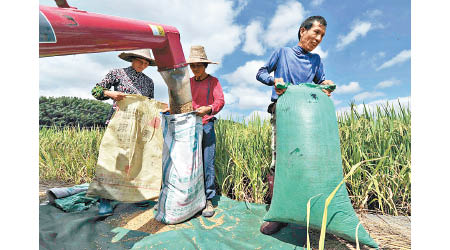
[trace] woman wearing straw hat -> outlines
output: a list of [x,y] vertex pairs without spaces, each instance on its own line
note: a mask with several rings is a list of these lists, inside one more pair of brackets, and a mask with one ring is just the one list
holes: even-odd
[[206,217],[210,217],[214,215],[214,209],[211,200],[216,194],[215,185],[215,170],[214,166],[215,154],[215,146],[216,140],[214,126],[215,115],[222,109],[225,103],[222,88],[218,79],[205,72],[205,70],[208,66],[208,64],[217,64],[219,63],[208,60],[203,46],[196,45],[191,47],[189,57],[187,61],[195,77],[190,78],[190,84],[191,88],[193,109],[196,111],[198,116],[202,117],[203,129],[202,149],[203,153],[203,161],[205,181],[206,205],[202,212],[202,216]]
[[[119,58],[132,63],[130,67],[111,70],[101,82],[97,83],[91,92],[94,97],[99,100],[106,100],[110,98],[114,100],[113,107],[107,118],[106,125],[109,121],[116,108],[116,102],[121,100],[128,94],[137,94],[145,96],[151,99],[154,98],[154,85],[153,80],[142,72],[145,69],[149,66],[156,66],[155,60],[152,57],[149,49],[142,49],[138,50],[134,50],[120,53]],[[113,91],[110,90],[111,87],[115,87]]]
[[[111,117],[116,109],[116,102],[121,100],[128,94],[137,94],[145,96],[151,99],[154,98],[154,85],[153,80],[142,72],[145,69],[149,66],[156,66],[155,60],[152,57],[149,49],[141,49],[119,53],[119,58],[132,63],[128,68],[112,69],[101,82],[97,83],[91,92],[96,99],[101,100],[113,99],[113,106],[107,118],[106,124],[108,124]],[[111,204],[111,200],[101,198],[99,206],[99,215],[104,216],[112,215],[113,211]],[[149,204],[147,201],[136,203],[139,206],[145,206]],[[112,86],[115,90],[110,90]]]

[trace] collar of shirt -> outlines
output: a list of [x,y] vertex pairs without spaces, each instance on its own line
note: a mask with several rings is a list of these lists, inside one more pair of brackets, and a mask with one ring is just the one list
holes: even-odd
[[204,79],[198,80],[194,77],[196,76],[193,77],[195,82],[201,82],[207,79],[209,79],[207,78],[211,75],[208,74],[207,75]]
[[296,54],[303,54],[307,55],[311,53],[307,51],[300,46],[298,45],[297,45],[292,48]]
[[124,69],[128,72],[126,73],[128,73],[132,75],[139,76],[140,74],[144,74],[142,72],[138,72],[131,66],[128,67]]

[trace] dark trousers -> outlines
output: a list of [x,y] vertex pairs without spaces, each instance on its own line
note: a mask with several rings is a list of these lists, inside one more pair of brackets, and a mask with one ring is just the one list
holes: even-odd
[[216,139],[214,127],[214,121],[210,121],[203,125],[202,151],[203,155],[203,165],[205,181],[205,192],[207,200],[212,199],[216,195],[215,184],[215,169],[214,165],[215,157],[215,151]]
[[272,134],[271,140],[272,160],[269,171],[270,175],[274,176],[275,175],[276,159],[276,102],[269,104],[267,111],[271,114],[271,119],[270,119]]

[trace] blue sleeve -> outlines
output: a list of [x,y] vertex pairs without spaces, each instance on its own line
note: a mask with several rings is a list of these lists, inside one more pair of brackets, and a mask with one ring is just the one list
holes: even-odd
[[316,72],[314,79],[313,78],[314,83],[319,84],[325,80],[325,73],[324,75],[323,65],[321,61],[320,56],[318,56],[318,62],[319,62],[317,71]]
[[264,66],[259,69],[257,75],[256,74],[256,79],[262,83],[269,86],[273,86],[274,84],[274,77],[269,74],[277,69],[276,68],[280,52],[281,52],[281,48],[273,52],[269,60]]

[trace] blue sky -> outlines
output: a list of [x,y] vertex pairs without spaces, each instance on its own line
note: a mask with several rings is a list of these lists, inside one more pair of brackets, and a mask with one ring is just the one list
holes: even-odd
[[[269,116],[265,111],[270,101],[271,88],[257,81],[255,77],[258,69],[267,61],[274,50],[279,47],[291,47],[297,45],[297,31],[302,21],[307,17],[313,15],[322,15],[327,19],[328,25],[325,38],[314,52],[319,54],[323,61],[326,77],[337,84],[337,89],[332,96],[337,112],[346,110],[353,99],[357,105],[364,103],[370,105],[389,102],[396,104],[397,100],[406,105],[410,102],[411,82],[411,1],[330,1],[324,0],[302,1],[266,1],[244,0],[233,1],[225,0],[206,1],[202,0],[184,1],[145,1],[131,0],[126,2],[117,0],[77,1],[69,1],[70,5],[86,11],[149,21],[174,26],[180,31],[184,53],[188,58],[190,45],[199,44],[205,46],[209,58],[221,64],[208,66],[207,72],[219,78],[224,90],[226,104],[219,117],[247,118],[256,113],[264,117]],[[75,96],[92,99],[89,91],[110,69],[130,66],[127,62],[120,60],[117,56],[118,52],[64,56],[39,59],[40,72],[39,85],[39,95],[50,96]],[[155,67],[143,71],[155,81],[155,99],[168,102],[167,88]],[[53,0],[39,0],[40,5],[56,6]]]

